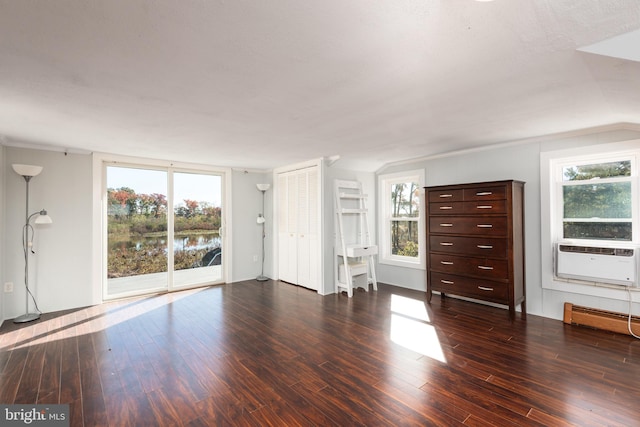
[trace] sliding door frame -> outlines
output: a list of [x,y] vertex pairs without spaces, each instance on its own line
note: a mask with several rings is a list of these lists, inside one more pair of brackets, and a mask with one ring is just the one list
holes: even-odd
[[[221,177],[221,188],[222,218],[220,230],[221,243],[224,253],[222,257],[222,280],[211,284],[230,283],[232,280],[231,276],[232,256],[232,241],[230,233],[232,229],[231,202],[231,169],[209,165],[167,161],[94,153],[93,158],[93,199],[92,262],[92,278],[93,302],[97,304],[107,300],[137,295],[135,293],[125,295],[107,296],[107,231],[106,174],[107,166],[124,167],[159,170],[165,171],[169,174],[176,172],[182,172],[200,174],[217,175]],[[173,200],[173,187],[172,180],[168,180],[167,195],[168,202]],[[167,292],[173,290],[171,284],[173,280],[172,274],[168,274]],[[168,255],[170,263],[174,259],[171,246]],[[174,289],[178,291],[190,288],[190,285]],[[173,220],[169,220],[167,226],[173,227]],[[199,284],[191,287],[202,287],[210,284]],[[168,206],[168,210],[173,210],[173,206]]]

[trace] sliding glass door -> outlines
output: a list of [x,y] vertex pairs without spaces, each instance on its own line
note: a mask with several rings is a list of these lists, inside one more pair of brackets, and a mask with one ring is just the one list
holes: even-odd
[[221,176],[176,171],[173,175],[173,228],[174,232],[173,259],[173,288],[182,288],[209,282],[219,282],[222,278],[222,242],[220,234],[222,216],[221,203]]
[[168,286],[168,264],[167,249],[168,245],[167,224],[167,172],[158,170],[110,166],[106,168],[107,196],[107,285],[105,297],[110,298],[132,294],[138,294],[166,290]]
[[103,295],[107,299],[219,283],[223,281],[222,242],[220,231],[222,224],[222,175],[180,170],[114,165],[105,165],[106,183],[106,284]]

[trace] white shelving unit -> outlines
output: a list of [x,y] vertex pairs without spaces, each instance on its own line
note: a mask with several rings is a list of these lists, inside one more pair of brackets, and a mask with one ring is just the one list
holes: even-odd
[[335,180],[334,185],[336,224],[336,236],[334,249],[335,255],[335,266],[334,273],[337,292],[346,291],[349,297],[353,297],[353,289],[360,287],[368,291],[370,283],[375,291],[377,286],[374,258],[378,251],[378,247],[371,243],[369,232],[366,203],[367,195],[362,193],[362,184],[357,181]]

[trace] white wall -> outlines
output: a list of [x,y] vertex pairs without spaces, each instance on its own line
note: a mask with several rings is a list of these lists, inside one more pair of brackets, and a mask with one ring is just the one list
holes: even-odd
[[[420,168],[425,168],[427,186],[512,179],[525,181],[525,226],[527,311],[532,314],[558,319],[562,318],[564,302],[577,302],[594,307],[617,311],[621,311],[620,301],[594,297],[588,298],[568,292],[560,292],[543,289],[541,283],[541,257],[552,257],[550,251],[541,251],[540,152],[618,141],[637,139],[640,133],[629,130],[615,130],[589,134],[532,140],[528,143],[496,146],[488,149],[465,152],[393,166],[379,172],[383,174]],[[425,271],[379,264],[378,271],[379,281],[413,289],[426,290]]]
[[273,226],[274,222],[273,211],[273,191],[272,174],[256,172],[234,170],[232,174],[233,244],[233,266],[232,275],[233,281],[238,281],[254,279],[261,273],[262,228],[257,222],[258,215],[262,210],[262,193],[257,189],[256,184],[261,183],[267,183],[271,185],[270,189],[265,194],[265,254],[264,275],[272,278],[273,242]]
[[43,166],[43,172],[30,181],[30,214],[45,207],[54,222],[50,225],[34,225],[35,232],[34,247],[35,255],[30,255],[30,286],[41,310],[45,312],[90,305],[93,299],[91,283],[91,157],[87,155],[6,147],[3,161],[5,186],[3,218],[5,234],[2,242],[5,268],[2,275],[2,282],[14,282],[14,293],[4,294],[3,318],[12,318],[25,313],[24,258],[22,247],[22,229],[25,219],[25,180],[14,172],[11,165],[17,163]]

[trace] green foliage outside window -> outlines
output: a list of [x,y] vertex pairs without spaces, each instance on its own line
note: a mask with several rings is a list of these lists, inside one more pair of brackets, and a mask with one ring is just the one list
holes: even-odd
[[604,163],[581,165],[566,167],[563,170],[563,181],[573,181],[621,177],[627,177],[631,176],[631,162],[627,160],[628,161],[623,161]]
[[563,187],[564,215],[564,219],[575,218],[620,218],[631,219],[632,214],[631,209],[631,182],[618,182],[620,183],[596,184],[591,184],[572,186],[567,186]]
[[[163,194],[138,194],[130,188],[123,187],[115,189],[109,188],[107,192],[108,226],[108,240],[113,243],[108,252],[108,278],[126,277],[167,271],[166,239],[167,235],[167,200]],[[194,232],[217,235],[221,224],[221,209],[206,202],[199,202],[188,199],[174,208],[174,227],[175,237]],[[193,268],[203,257],[210,247],[191,251],[178,251],[174,253],[174,270]],[[160,241],[161,245],[152,244],[130,247],[125,244],[118,244],[118,242],[127,242],[131,236],[144,236],[148,239]]]
[[[632,225],[632,200],[631,183],[629,179],[631,175],[631,161],[626,161],[592,164],[567,167],[563,168],[563,237],[568,238],[587,239],[620,240],[630,241]],[[601,183],[605,178],[607,182]]]
[[418,257],[418,245],[417,241],[412,240],[408,240],[404,248],[398,251],[397,255],[411,257]]

